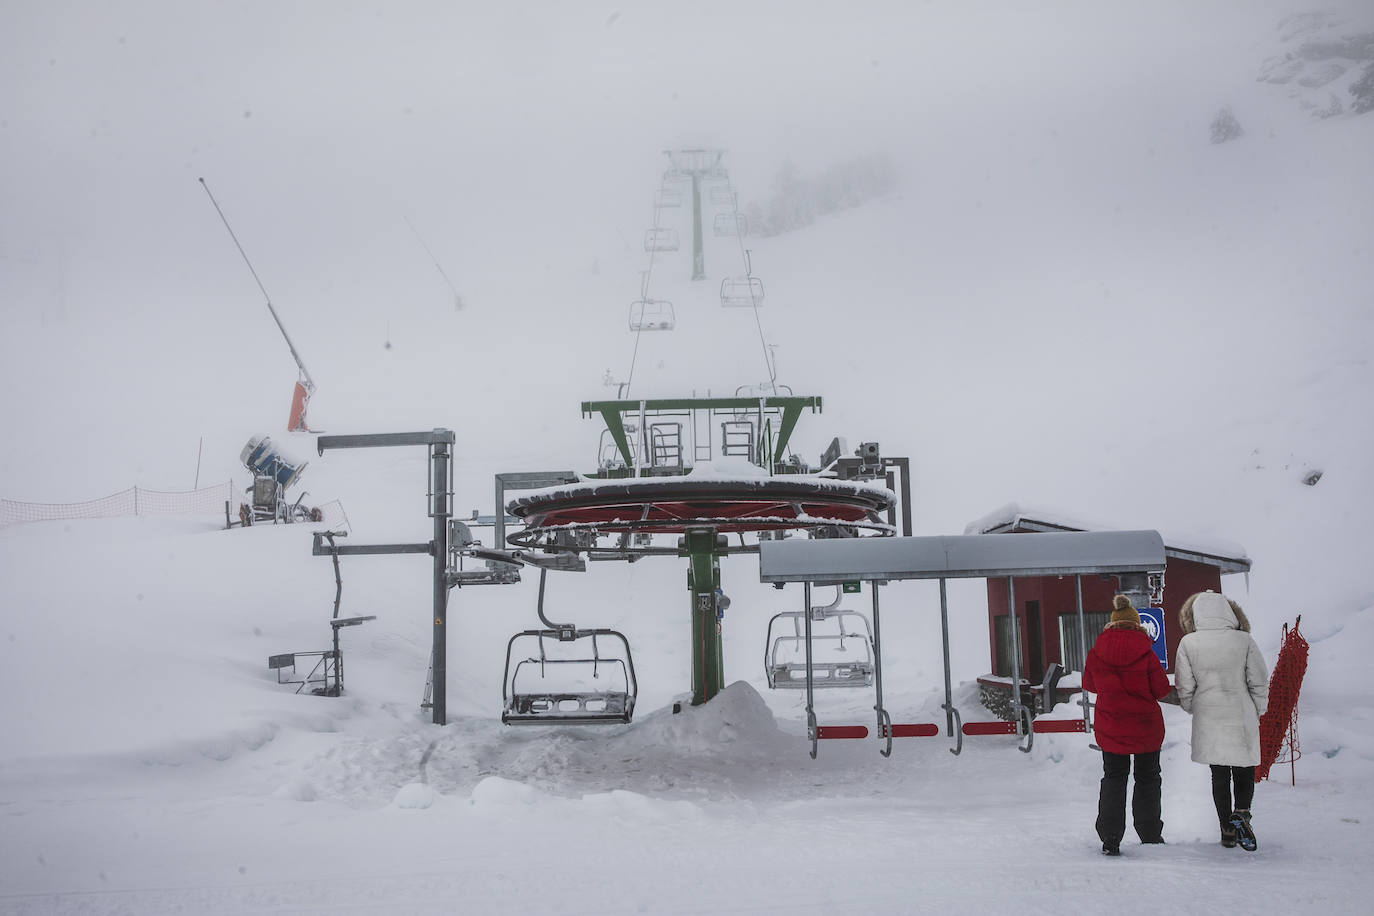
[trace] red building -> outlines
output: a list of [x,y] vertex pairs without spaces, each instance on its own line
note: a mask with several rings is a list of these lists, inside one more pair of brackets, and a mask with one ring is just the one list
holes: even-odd
[[[1109,619],[1113,597],[1123,589],[1116,576],[1018,577],[1014,584],[1022,677],[1033,683],[1038,682],[1050,664],[1058,662],[1068,671],[1082,671],[1084,643],[1089,649]],[[1249,571],[1252,563],[1238,545],[1196,544],[1186,541],[1173,542],[1164,535],[1166,564],[1163,586],[1163,602],[1167,658],[1166,673],[1171,673],[1180,636],[1177,613],[1183,602],[1194,593],[1207,590],[1222,592],[1221,576]],[[988,534],[1100,530],[1042,512],[1031,512],[1012,504],[968,525],[964,534]],[[987,580],[990,651],[993,676],[1011,677],[1009,608],[1006,579]],[[1077,611],[1076,578],[1081,579],[1085,638],[1080,637]]]

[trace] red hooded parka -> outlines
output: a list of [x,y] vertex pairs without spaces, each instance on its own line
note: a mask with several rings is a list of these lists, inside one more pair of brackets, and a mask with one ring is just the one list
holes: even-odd
[[1084,689],[1097,694],[1094,732],[1097,743],[1104,751],[1121,755],[1155,752],[1161,749],[1165,732],[1163,718],[1158,701],[1168,694],[1171,688],[1146,633],[1135,626],[1111,624],[1103,631],[1088,655],[1082,679]]

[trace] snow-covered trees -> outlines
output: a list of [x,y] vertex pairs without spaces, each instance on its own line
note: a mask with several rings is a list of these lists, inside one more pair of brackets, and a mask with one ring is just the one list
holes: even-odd
[[890,191],[897,183],[896,169],[886,155],[880,154],[848,160],[831,166],[814,178],[804,178],[790,160],[782,165],[773,179],[770,197],[766,201],[750,203],[746,213],[751,232],[765,236],[776,235],[802,228],[814,222],[817,216],[861,205]]
[[1223,143],[1237,138],[1243,135],[1244,131],[1229,107],[1223,107],[1214,117],[1210,125],[1211,133],[1211,143],[1216,144]]

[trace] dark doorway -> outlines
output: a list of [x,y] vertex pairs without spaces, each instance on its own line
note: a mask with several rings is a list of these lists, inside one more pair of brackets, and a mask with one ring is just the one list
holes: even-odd
[[1029,681],[1038,682],[1045,672],[1045,660],[1043,648],[1043,632],[1041,623],[1040,602],[1036,601],[1027,601],[1025,605],[1025,621],[1027,634],[1028,668],[1025,675]]

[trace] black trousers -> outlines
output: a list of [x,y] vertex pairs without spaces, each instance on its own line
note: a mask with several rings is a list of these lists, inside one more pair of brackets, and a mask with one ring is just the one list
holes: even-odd
[[1142,842],[1159,842],[1162,838],[1161,796],[1162,786],[1159,751],[1130,755],[1119,755],[1103,750],[1103,776],[1101,783],[1096,831],[1105,846],[1119,846],[1125,834],[1127,782],[1134,756],[1134,787],[1130,797],[1134,829]]
[[[1210,765],[1213,801],[1218,814],[1220,823],[1226,826],[1233,810],[1238,809],[1249,810],[1253,799],[1255,786],[1254,777],[1255,767],[1235,767],[1220,765]],[[1234,783],[1234,809],[1232,803],[1232,783]]]

